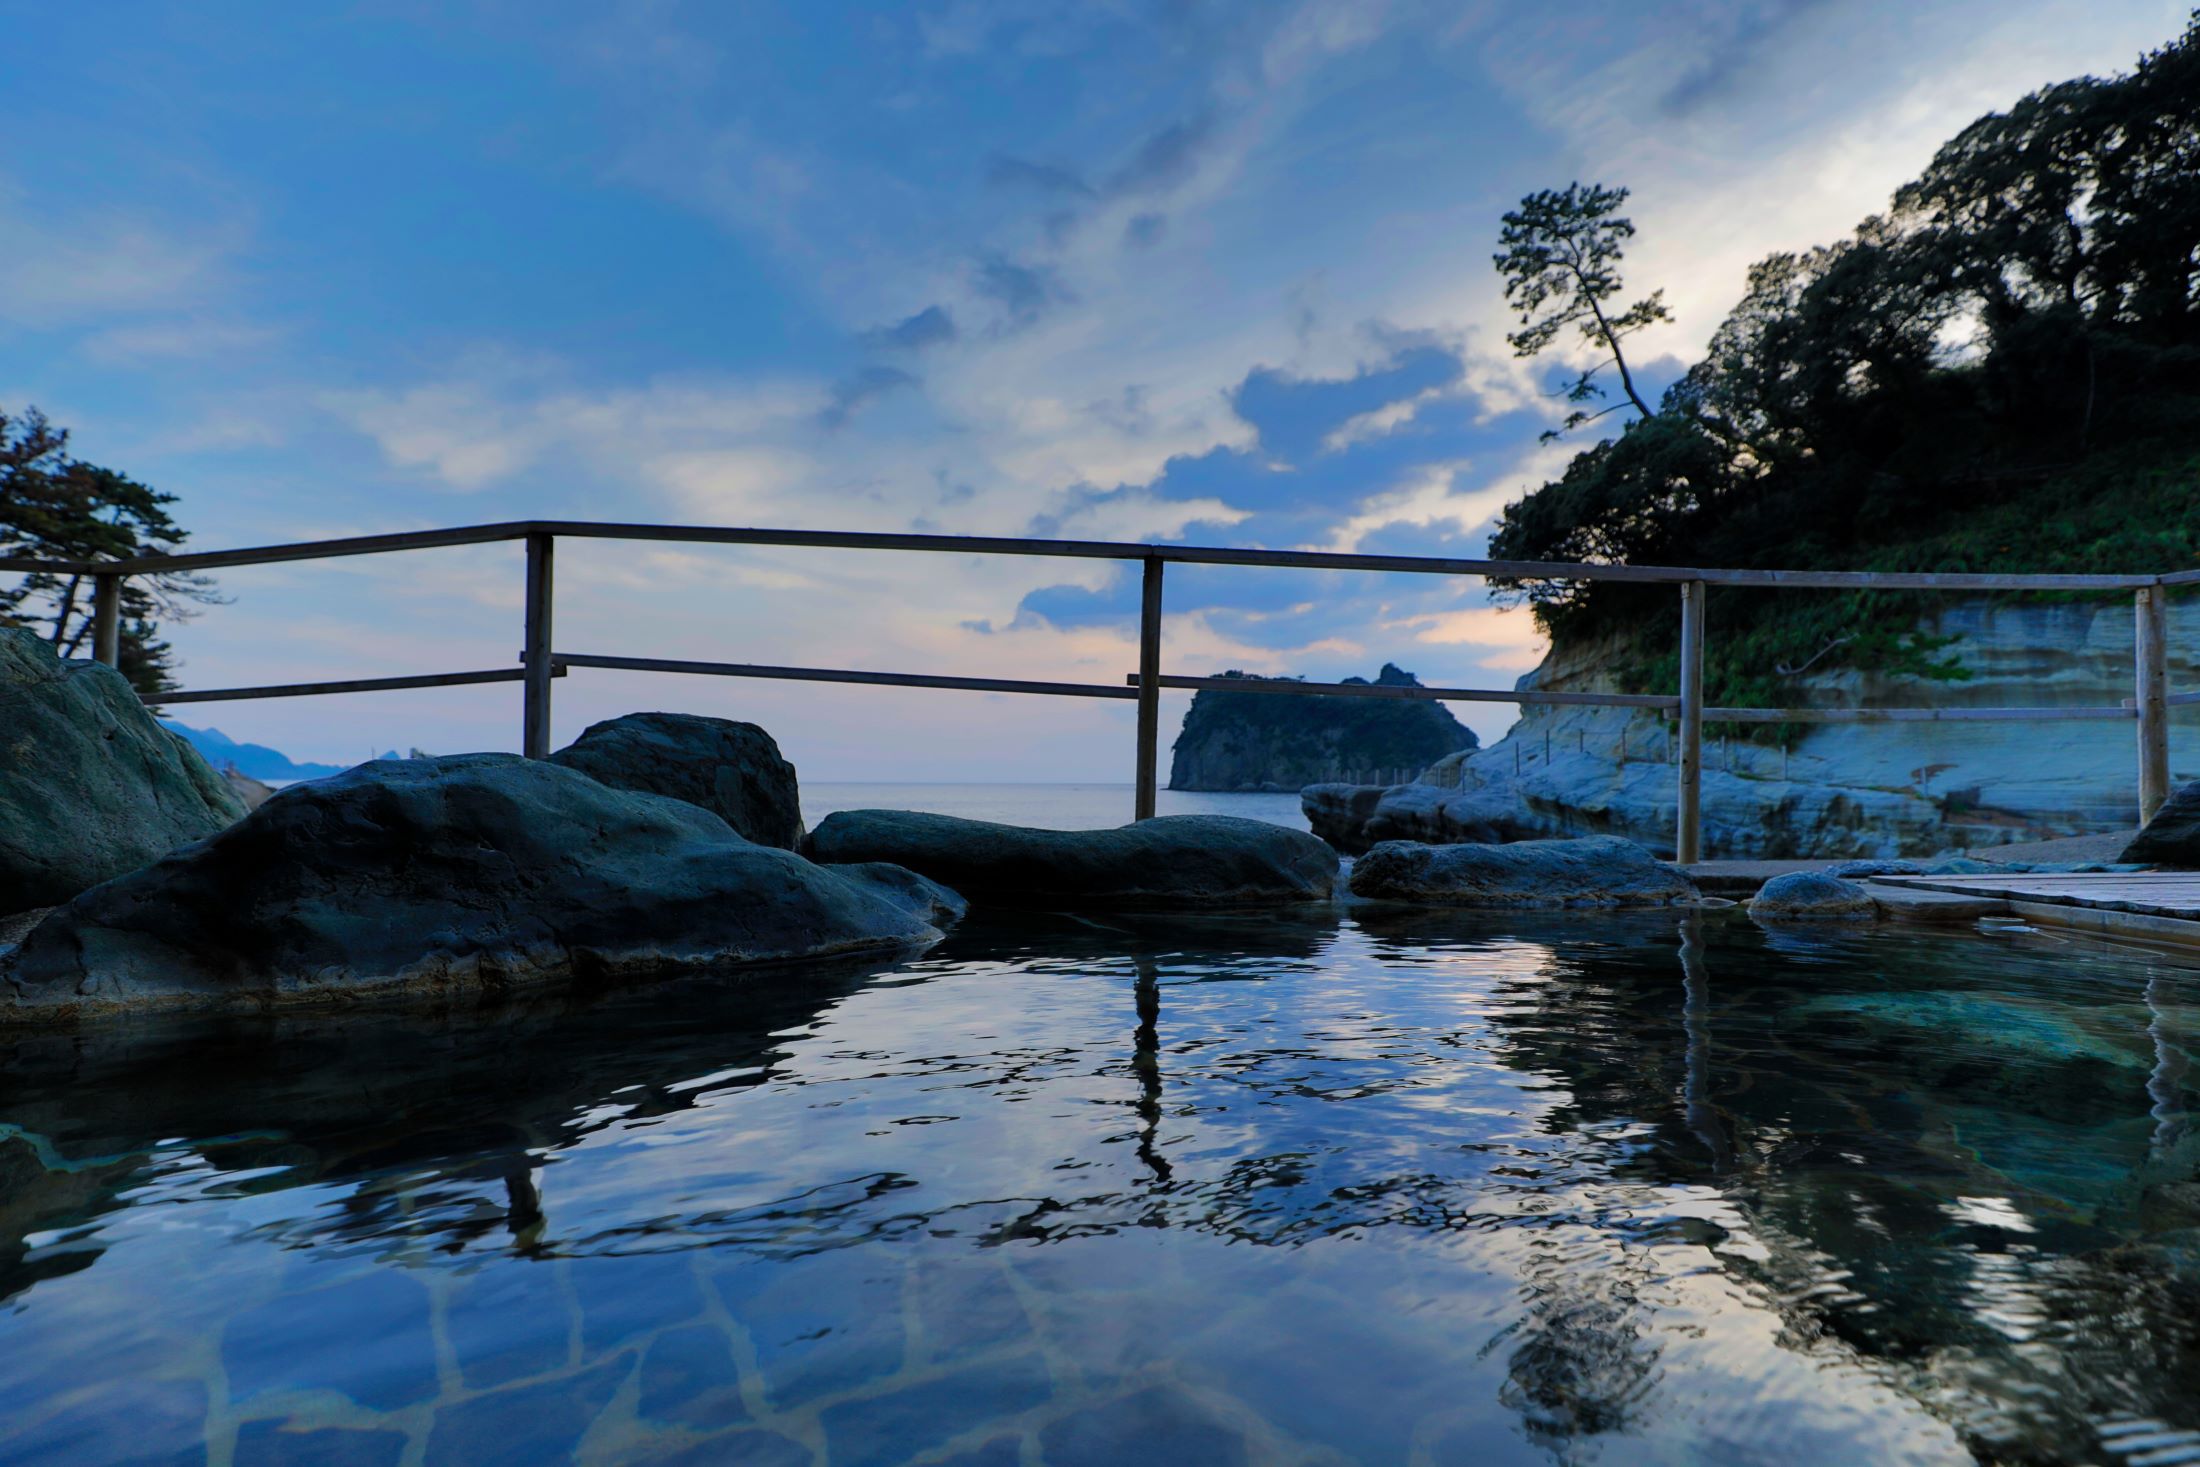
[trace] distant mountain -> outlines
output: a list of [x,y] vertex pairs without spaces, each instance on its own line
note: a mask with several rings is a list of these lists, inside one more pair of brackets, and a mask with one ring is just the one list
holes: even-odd
[[[1295,792],[1307,784],[1330,782],[1394,784],[1410,781],[1424,768],[1454,751],[1477,747],[1475,735],[1459,723],[1442,703],[1425,700],[1297,696],[1208,688],[1196,694],[1176,743],[1168,787],[1175,790]],[[1384,686],[1420,686],[1414,676],[1386,662],[1374,682]],[[1254,684],[1296,679],[1265,679],[1234,670],[1221,676]],[[1368,680],[1355,677],[1344,681],[1364,685]]]
[[261,745],[237,742],[215,729],[196,729],[170,721],[163,721],[163,726],[185,739],[217,770],[232,766],[239,772],[254,779],[291,781],[317,779],[340,772],[344,766],[296,762],[277,750]]

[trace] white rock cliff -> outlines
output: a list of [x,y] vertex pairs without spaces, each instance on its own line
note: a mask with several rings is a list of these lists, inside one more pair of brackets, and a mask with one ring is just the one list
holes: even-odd
[[[1891,856],[2136,828],[2138,758],[2135,720],[1812,724],[1786,749],[1709,738],[1702,782],[1706,855],[1724,858]],[[1669,853],[1673,844],[1676,782],[1669,725],[1657,715],[1610,708],[1531,707],[1500,742],[1434,765],[1418,782],[1374,797],[1337,786],[1312,786],[1304,798],[1316,829],[1348,846],[1391,837],[1442,840],[1616,834]],[[1959,639],[1948,648],[1972,675],[1959,683],[1845,672],[1797,677],[1787,698],[1793,706],[2051,707],[2121,705],[2134,695],[2134,623],[2129,601],[2014,604],[1953,600],[1921,629]],[[1592,644],[1557,649],[1518,686],[1552,691],[1616,692],[1614,648]],[[2170,608],[2168,646],[2171,690],[2200,690],[2200,600]],[[2200,707],[2172,710],[2172,781],[2200,776]]]

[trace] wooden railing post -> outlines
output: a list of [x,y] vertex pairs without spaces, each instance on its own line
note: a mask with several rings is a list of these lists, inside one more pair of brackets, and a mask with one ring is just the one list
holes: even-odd
[[526,538],[525,632],[522,658],[524,665],[523,755],[540,760],[550,753],[551,721],[554,538],[548,534],[529,533]]
[[93,655],[96,660],[111,667],[119,667],[120,607],[123,576],[104,572],[94,576],[93,621]]
[[1705,633],[1705,582],[1689,581],[1682,583],[1682,615],[1679,666],[1679,726],[1676,861],[1683,865],[1701,860],[1701,788],[1703,708],[1703,664]]
[[2139,589],[2135,594],[2136,709],[2137,713],[2139,822],[2143,825],[2152,818],[2169,796],[2168,705],[2166,587],[2156,586]]
[[1155,555],[1144,559],[1141,603],[1136,736],[1136,778],[1133,819],[1143,822],[1156,814],[1161,642],[1164,561]]

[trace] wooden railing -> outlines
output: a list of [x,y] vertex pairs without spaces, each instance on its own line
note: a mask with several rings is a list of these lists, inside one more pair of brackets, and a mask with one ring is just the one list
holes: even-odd
[[[1129,700],[1137,703],[1134,815],[1150,819],[1156,806],[1160,691],[1214,688],[1291,696],[1361,697],[1633,708],[1673,715],[1678,723],[1676,855],[1684,863],[1700,858],[1703,727],[1706,722],[1828,723],[1933,720],[2131,720],[2137,722],[2139,817],[2149,818],[2169,795],[2168,709],[2200,701],[2200,692],[2172,694],[2166,684],[2166,600],[2170,588],[2200,583],[2200,570],[2154,575],[1787,571],[1508,561],[1065,540],[531,520],[220,551],[88,563],[0,557],[0,572],[43,571],[92,577],[95,657],[111,665],[118,660],[121,587],[128,576],[293,562],[520,540],[527,550],[524,640],[518,667],[336,681],[162,693],[161,704],[362,692],[514,681],[524,683],[522,749],[531,758],[549,753],[552,682],[572,669],[608,669]],[[553,639],[554,557],[560,538],[1123,560],[1142,565],[1138,671],[1116,685],[647,658],[557,651]],[[1173,563],[1506,578],[1515,581],[1573,580],[1671,584],[1678,589],[1681,609],[1680,687],[1672,694],[1612,694],[1231,679],[1163,675],[1160,671],[1164,568]],[[1760,708],[1705,707],[1703,699],[1706,588],[1715,585],[1776,589],[1895,590],[1940,592],[2129,591],[2135,596],[2135,697],[2123,705],[2042,707]]]

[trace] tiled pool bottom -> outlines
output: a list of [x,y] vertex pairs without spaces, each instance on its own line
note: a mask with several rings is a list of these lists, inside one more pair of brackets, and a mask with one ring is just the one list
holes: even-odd
[[0,1462],[961,1464],[2088,1461],[2200,1461],[2200,973],[2180,961],[2042,935],[1765,934],[1735,919],[1379,917],[1052,921],[972,927],[898,970],[737,977],[533,1003],[496,1017],[289,1021],[254,1031],[166,1026],[0,1043]]

